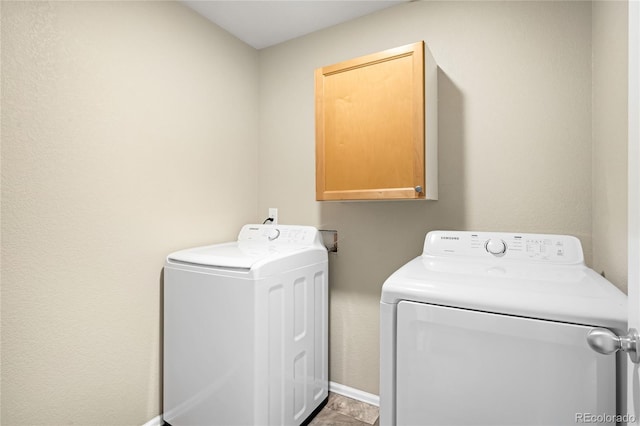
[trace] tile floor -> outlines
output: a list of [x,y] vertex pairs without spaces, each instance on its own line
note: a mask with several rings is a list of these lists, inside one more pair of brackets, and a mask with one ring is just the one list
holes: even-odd
[[337,394],[333,393],[329,393],[329,399],[327,404],[308,425],[311,426],[378,426],[378,422],[379,412],[378,407]]

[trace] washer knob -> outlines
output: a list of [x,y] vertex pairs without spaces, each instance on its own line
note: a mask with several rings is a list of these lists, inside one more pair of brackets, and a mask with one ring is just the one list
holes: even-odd
[[486,251],[496,256],[503,256],[506,252],[507,247],[505,242],[502,240],[495,239],[491,239],[486,241],[485,246]]

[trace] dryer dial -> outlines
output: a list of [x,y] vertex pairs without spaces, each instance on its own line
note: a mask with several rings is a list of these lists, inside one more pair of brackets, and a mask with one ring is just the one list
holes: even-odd
[[275,240],[276,239],[280,236],[280,230],[277,228],[273,228],[268,231],[268,240],[271,241]]
[[496,256],[503,256],[506,252],[507,247],[505,242],[503,240],[495,239],[490,239],[485,242],[485,247],[486,251]]

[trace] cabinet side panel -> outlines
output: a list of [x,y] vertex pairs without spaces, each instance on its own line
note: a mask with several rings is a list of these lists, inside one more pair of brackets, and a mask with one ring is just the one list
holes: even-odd
[[424,125],[424,146],[425,152],[424,157],[425,177],[425,193],[426,199],[433,200],[438,200],[438,92],[437,65],[427,45],[424,45],[424,88],[425,92],[424,97],[424,102],[425,106],[424,111],[425,118]]

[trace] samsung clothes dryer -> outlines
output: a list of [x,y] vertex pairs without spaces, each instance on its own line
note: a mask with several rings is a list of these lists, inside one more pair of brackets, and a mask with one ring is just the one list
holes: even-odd
[[381,342],[380,425],[567,425],[599,421],[594,424],[615,424],[624,409],[622,399],[615,396],[622,393],[624,357],[598,354],[587,344],[587,335],[595,327],[605,327],[619,334],[626,334],[626,296],[601,276],[585,266],[580,241],[569,236],[476,232],[428,232],[422,255],[411,261],[390,276],[383,285],[380,310]]
[[245,225],[240,232],[237,241],[184,250],[168,255],[164,269],[163,420],[172,426],[195,425],[301,425],[328,398],[328,320],[327,251],[316,228],[304,226]]

